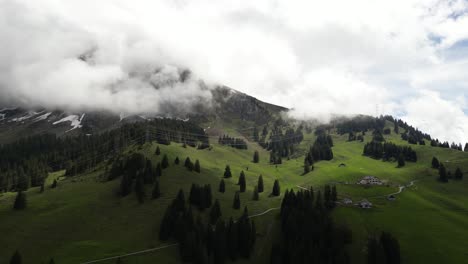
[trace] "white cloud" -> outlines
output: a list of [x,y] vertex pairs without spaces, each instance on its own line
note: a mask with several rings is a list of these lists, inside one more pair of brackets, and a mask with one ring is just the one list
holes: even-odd
[[[190,68],[197,76],[211,83],[221,83],[271,102],[295,108],[294,116],[319,115],[325,119],[331,112],[341,114],[375,114],[377,104],[378,112],[408,116],[417,116],[410,106],[412,102],[431,97],[421,97],[421,91],[437,91],[442,99],[432,101],[442,105],[435,109],[446,109],[444,102],[455,104],[466,97],[467,85],[468,52],[462,53],[453,45],[467,38],[468,2],[464,0],[443,1],[437,0],[358,0],[354,1],[262,0],[250,1],[166,0],[146,1],[102,0],[98,1],[86,0],[5,0],[0,2],[0,39],[3,46],[0,50],[0,95],[5,98],[16,98],[26,103],[47,104],[58,106],[110,108],[119,111],[158,111],[165,101],[190,105],[195,94],[207,94],[193,81],[183,85],[173,85],[180,72],[168,65]],[[456,126],[453,140],[468,139],[468,129]],[[92,63],[87,64],[76,59],[79,55],[90,51],[94,54]],[[431,122],[438,122],[439,115],[433,114]],[[161,89],[153,90],[154,81]],[[457,104],[461,111],[467,107]],[[155,74],[155,68],[164,69]]]

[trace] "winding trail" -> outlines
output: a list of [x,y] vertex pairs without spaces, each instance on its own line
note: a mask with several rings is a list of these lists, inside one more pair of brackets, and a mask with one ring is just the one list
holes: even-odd
[[401,193],[405,188],[413,186],[415,181],[416,181],[418,180],[414,180],[412,181],[407,185],[405,185],[399,186],[399,191],[397,192],[386,195],[383,196],[385,196],[396,195]]

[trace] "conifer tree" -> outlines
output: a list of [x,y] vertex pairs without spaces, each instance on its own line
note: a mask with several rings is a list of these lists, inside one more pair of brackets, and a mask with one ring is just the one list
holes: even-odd
[[280,194],[280,188],[279,181],[277,180],[275,180],[272,192],[273,197],[274,196],[279,196]]
[[45,189],[44,182],[41,184],[40,191],[40,193],[43,193]]
[[259,194],[260,192],[261,194],[264,190],[263,178],[261,174],[258,179],[258,183],[257,185]]
[[219,186],[219,192],[224,193],[225,191],[225,184],[224,179],[221,179]]
[[220,205],[218,200],[216,200],[211,209],[210,214],[210,222],[212,225],[216,224],[217,220],[221,217],[221,210]]
[[22,210],[26,208],[27,204],[26,199],[26,194],[22,192],[24,191],[19,190],[15,199],[13,207],[14,210]]
[[255,142],[258,142],[259,138],[259,135],[257,127],[254,127],[253,134],[253,138]]
[[468,152],[468,143],[466,143],[464,149],[465,152]]
[[442,182],[448,182],[448,179],[446,170],[445,166],[441,163],[439,167],[439,180]]
[[246,188],[246,181],[244,172],[242,170],[240,177],[239,176],[239,180],[238,184],[240,188],[240,192],[245,192]]
[[255,163],[259,163],[259,152],[257,151],[255,151],[253,157],[253,162]]
[[240,196],[238,191],[237,190],[234,196],[233,207],[235,209],[240,209]]
[[155,151],[155,155],[160,155],[161,153],[159,146],[158,145]]
[[459,180],[463,179],[463,174],[460,168],[457,168],[455,172],[455,179]]
[[332,186],[331,195],[331,199],[333,203],[337,202],[338,199],[337,194],[337,190],[335,185]]
[[176,158],[174,162],[176,165],[179,165],[180,162],[179,157],[176,157]]
[[141,173],[138,173],[136,177],[135,188],[135,192],[139,203],[142,204],[144,201],[145,196],[144,187],[144,183],[143,178]]
[[437,169],[439,168],[439,162],[437,158],[435,157],[433,157],[432,162],[432,168]]
[[51,186],[51,188],[56,188],[58,184],[57,180],[55,178]]
[[254,188],[253,195],[253,199],[254,201],[258,201],[259,199],[259,195],[258,188],[256,185]]
[[187,157],[184,164],[185,166],[189,171],[193,171],[194,167],[194,165],[191,161],[189,157]]
[[10,259],[10,264],[22,264],[22,258],[18,250],[17,249]]
[[201,172],[200,163],[198,159],[197,159],[194,166],[194,171],[198,173],[199,173]]
[[310,172],[310,164],[308,159],[306,158],[304,162],[304,175]]
[[224,174],[224,178],[231,178],[232,176],[231,170],[229,165],[226,165],[225,171]]
[[160,162],[158,162],[158,163],[155,170],[155,176],[158,177],[162,176],[162,167]]
[[166,153],[163,157],[162,162],[161,160],[161,165],[162,169],[164,169],[168,168],[169,165],[169,161],[167,156]]
[[159,183],[159,179],[156,179],[154,183],[153,189],[152,192],[152,199],[156,199],[160,197],[161,196]]
[[[55,262],[53,258],[52,257],[49,261],[49,264],[55,264]],[[120,258],[119,257],[119,259],[120,259]],[[120,263],[121,263],[121,262],[120,261]]]
[[404,154],[400,154],[398,158],[398,167],[400,168],[405,166],[405,159],[403,155]]

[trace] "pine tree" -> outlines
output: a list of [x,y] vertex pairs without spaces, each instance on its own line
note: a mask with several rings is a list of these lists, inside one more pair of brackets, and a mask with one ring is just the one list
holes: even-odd
[[179,157],[176,157],[176,158],[174,162],[176,165],[179,165],[180,162]]
[[143,178],[141,173],[138,173],[136,177],[135,188],[135,192],[139,203],[141,204],[144,202],[145,194],[144,189],[144,185]]
[[253,195],[253,199],[254,201],[258,201],[259,199],[259,195],[258,188],[256,185],[254,188]]
[[260,192],[261,194],[264,190],[263,178],[261,174],[258,179],[258,183],[257,185],[259,194]]
[[194,171],[198,173],[202,172],[201,171],[200,167],[200,163],[198,159],[197,159],[194,166]]
[[274,196],[279,196],[280,194],[280,188],[279,181],[277,180],[275,180],[272,192],[273,197]]
[[12,256],[10,260],[10,264],[21,264],[22,262],[22,258],[18,250],[16,250],[14,254]]
[[332,186],[331,195],[331,199],[334,203],[337,202],[338,199],[337,194],[337,190],[335,185]]
[[400,168],[405,166],[405,159],[403,155],[404,154],[400,154],[398,158],[398,167]]
[[152,194],[152,199],[156,199],[160,197],[161,195],[160,190],[159,181],[157,178],[154,183]]
[[212,225],[216,224],[217,220],[221,217],[222,214],[221,213],[220,205],[218,200],[217,199],[211,209],[210,214],[210,222]]
[[253,162],[255,163],[259,163],[259,152],[257,151],[255,151],[253,157]]
[[465,152],[468,152],[468,143],[466,143],[464,149]]
[[160,155],[161,153],[159,146],[158,145],[155,151],[155,155]]
[[439,162],[437,158],[435,157],[433,157],[432,162],[432,168],[438,169],[439,167]]
[[240,209],[240,196],[238,191],[237,190],[234,196],[233,207],[235,209]]
[[162,169],[165,169],[169,167],[169,161],[167,156],[166,153],[163,157],[162,162],[161,160],[161,165]]
[[246,181],[244,172],[242,171],[239,178],[238,184],[240,187],[240,193],[245,192],[246,188]]
[[310,164],[308,159],[306,158],[304,162],[304,175],[310,172]]
[[185,166],[189,171],[193,171],[194,167],[194,166],[189,157],[187,157],[184,164]]
[[51,186],[51,188],[56,188],[58,184],[57,180],[55,178]]
[[221,179],[219,186],[219,192],[224,193],[225,191],[225,184],[224,179]]
[[226,165],[225,171],[224,174],[224,178],[231,178],[232,176],[231,170],[229,165]]
[[160,162],[158,162],[158,163],[155,170],[155,176],[158,177],[162,176],[162,167]]
[[40,193],[43,193],[45,189],[44,181],[41,185],[40,189]]
[[448,179],[446,170],[445,166],[441,163],[439,167],[439,180],[442,182],[448,182]]
[[463,179],[463,174],[461,170],[459,169],[461,168],[457,168],[455,174],[455,179],[459,180]]
[[26,194],[21,191],[21,190],[17,192],[17,195],[14,202],[13,209],[16,210],[21,210],[25,209],[27,205],[26,198]]

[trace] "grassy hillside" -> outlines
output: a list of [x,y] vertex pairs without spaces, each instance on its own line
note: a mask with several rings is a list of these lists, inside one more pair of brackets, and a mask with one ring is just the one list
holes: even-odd
[[[334,160],[317,162],[314,171],[302,176],[303,155],[290,160],[284,159],[282,165],[275,166],[268,163],[269,154],[254,143],[249,143],[249,150],[239,150],[212,142],[213,149],[198,150],[193,148],[183,148],[180,144],[160,145],[162,154],[168,154],[171,166],[164,171],[160,181],[162,197],[156,200],[147,199],[141,206],[133,194],[121,199],[116,194],[120,181],[102,182],[100,178],[104,172],[103,163],[91,172],[71,178],[60,177],[64,172],[56,172],[49,175],[48,182],[60,178],[57,189],[47,188],[42,195],[36,187],[27,191],[28,209],[19,212],[11,210],[15,194],[7,193],[0,196],[0,263],[6,263],[14,250],[19,249],[26,263],[47,262],[51,256],[58,263],[80,263],[166,245],[158,240],[159,224],[165,209],[180,188],[184,189],[187,198],[191,183],[211,184],[214,196],[221,201],[223,218],[238,217],[243,211],[232,209],[233,196],[238,187],[236,183],[241,171],[245,171],[247,182],[247,192],[241,194],[241,206],[247,206],[251,216],[280,206],[281,197],[269,197],[275,178],[280,181],[282,194],[288,188],[298,188],[312,186],[316,189],[328,183],[336,183],[340,197],[348,197],[355,201],[366,198],[376,206],[368,211],[351,206],[340,206],[332,213],[337,222],[348,224],[353,230],[353,243],[350,247],[353,263],[364,263],[367,237],[381,230],[391,231],[400,241],[404,263],[462,263],[466,258],[466,245],[464,241],[468,234],[468,153],[426,146],[412,146],[418,153],[418,163],[408,162],[404,168],[396,168],[396,163],[384,162],[362,156],[363,145],[372,138],[365,136],[365,142],[346,142],[347,136],[334,135]],[[270,254],[271,242],[278,233],[278,211],[273,210],[253,218],[257,227],[257,239],[254,254],[250,260],[238,262],[267,263]],[[146,254],[124,258],[124,263],[180,263],[177,245]],[[434,155],[452,171],[459,165],[466,174],[464,181],[451,181],[445,184],[436,181],[437,171],[430,168],[430,161]],[[173,163],[176,156],[183,162],[187,156],[193,161],[199,158],[202,170],[200,174],[187,171],[184,167]],[[365,175],[372,175],[386,181],[384,186],[366,188],[353,183]],[[135,146],[126,151],[142,152],[155,162],[163,157],[154,155],[156,144],[152,143],[139,148]],[[264,176],[265,192],[260,195],[260,201],[252,201],[252,191],[260,173]],[[226,193],[217,192],[219,182],[228,163],[234,176],[226,181]],[[398,186],[405,185],[414,180],[414,185],[403,190],[396,201],[387,201],[386,196],[399,190]],[[306,134],[300,149],[305,150],[314,140],[313,134]],[[398,144],[406,144],[396,133],[385,137]],[[255,164],[251,161],[254,150],[260,151],[260,163]],[[201,212],[195,211],[202,217],[206,217],[208,210]],[[151,192],[151,186],[146,186],[147,197]],[[104,263],[116,263],[112,260]],[[340,167],[343,162],[346,166]]]

